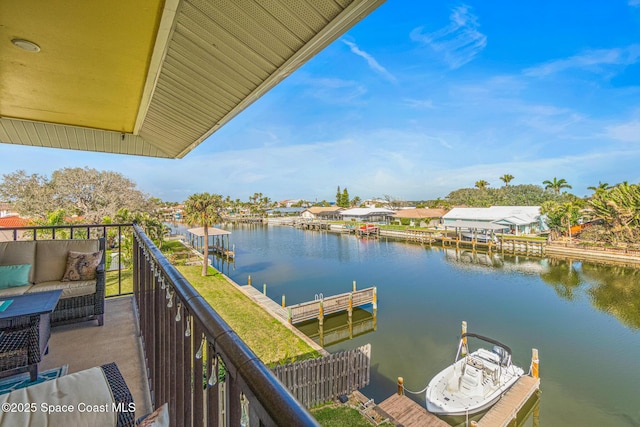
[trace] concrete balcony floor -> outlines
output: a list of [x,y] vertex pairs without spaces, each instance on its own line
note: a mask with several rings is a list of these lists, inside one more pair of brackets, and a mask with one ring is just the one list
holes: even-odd
[[151,412],[150,396],[146,379],[144,359],[138,331],[137,321],[134,315],[133,302],[132,296],[106,299],[105,305],[104,326],[97,326],[97,320],[60,326],[53,328],[49,344],[49,352],[43,358],[39,366],[40,371],[68,365],[68,374],[111,362],[115,362],[123,376],[132,394],[136,408],[136,418]]

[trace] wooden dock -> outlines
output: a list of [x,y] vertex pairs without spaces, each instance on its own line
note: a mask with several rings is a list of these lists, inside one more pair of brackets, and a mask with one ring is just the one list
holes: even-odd
[[287,311],[274,301],[263,293],[259,291],[249,284],[250,285],[241,286],[240,288],[253,299],[265,308],[269,312],[273,315],[285,320],[287,320],[288,315]]
[[503,427],[508,425],[512,420],[516,418],[517,414],[539,388],[540,383],[540,379],[529,376],[522,376],[503,396],[476,424],[479,427],[487,426],[488,427]]
[[[539,389],[540,379],[530,376],[522,376],[479,421],[472,421],[469,426],[476,427],[506,427],[517,417],[518,413]],[[433,414],[428,412],[425,408],[404,395],[394,394],[378,405],[382,411],[390,416],[395,423],[407,427],[449,427],[449,424]]]
[[294,324],[315,319],[321,320],[327,315],[343,311],[352,312],[353,308],[369,304],[373,304],[375,310],[377,307],[377,292],[375,287],[341,294],[324,298],[323,297],[310,301],[288,306],[286,308],[288,315],[289,323]]
[[391,417],[395,423],[407,427],[413,426],[420,427],[450,427],[450,425],[433,414],[429,413],[426,409],[406,396],[395,394],[382,402],[377,406]]

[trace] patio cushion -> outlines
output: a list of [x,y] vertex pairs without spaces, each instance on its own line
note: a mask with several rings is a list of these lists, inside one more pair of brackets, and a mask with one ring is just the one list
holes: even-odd
[[96,291],[96,280],[76,281],[53,281],[38,283],[30,287],[25,293],[31,293],[48,291],[61,289],[63,291],[60,298],[66,298],[94,294]]
[[96,252],[100,250],[98,240],[43,240],[37,242],[36,257],[35,261],[36,269],[34,283],[57,281],[61,280],[65,272],[66,268],[69,251],[86,252]]
[[[33,266],[35,263],[36,241],[13,241],[11,242],[0,242],[0,265],[6,266],[8,265],[29,264]],[[29,282],[34,283],[35,268],[32,268],[29,274]]]
[[11,287],[4,289],[0,289],[0,299],[4,299],[7,297],[21,295],[25,294],[31,287],[33,285],[31,285],[27,286]]
[[[55,380],[48,381],[17,390],[0,396],[0,404],[14,404],[23,405],[33,403],[36,410],[32,412],[12,412],[8,413],[0,412],[0,425],[31,426],[117,426],[117,414],[112,407],[114,399],[103,371],[99,366],[64,376]],[[61,411],[62,407],[74,409],[68,412]],[[48,411],[49,405],[57,405],[54,410]]]
[[65,272],[62,281],[67,281],[88,280],[95,279],[96,275],[96,270],[102,259],[102,251],[85,253],[83,252],[69,251],[67,261]]
[[31,268],[31,264],[20,264],[14,265],[0,266],[0,289],[11,287],[24,286],[30,285],[29,278]]

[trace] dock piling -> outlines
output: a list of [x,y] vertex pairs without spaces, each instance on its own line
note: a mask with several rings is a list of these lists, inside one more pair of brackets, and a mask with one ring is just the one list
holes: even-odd
[[[464,337],[462,338],[463,344],[461,351],[461,355],[464,356],[466,355],[468,351],[467,343],[467,339],[468,338]],[[463,335],[467,333],[467,323],[466,321],[462,321],[462,327],[461,325],[462,333]]]
[[531,373],[534,378],[539,378],[539,364],[538,349],[533,348],[535,349],[532,349],[532,361],[531,365],[532,369],[531,368]]
[[398,389],[397,390],[398,395],[402,396],[403,394],[404,396],[404,390],[403,381],[404,383],[403,377],[398,377],[397,382]]

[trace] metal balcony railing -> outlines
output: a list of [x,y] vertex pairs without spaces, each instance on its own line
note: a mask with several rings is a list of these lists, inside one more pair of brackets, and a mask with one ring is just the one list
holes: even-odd
[[193,287],[162,254],[138,226],[134,225],[134,296],[139,313],[141,334],[150,377],[149,382],[155,408],[168,401],[173,425],[180,426],[318,426],[316,421]]
[[[133,294],[140,330],[152,403],[155,408],[168,402],[171,426],[320,426],[317,422],[249,348],[198,292],[164,256],[137,224],[103,224],[97,225],[71,225],[6,228],[0,229],[0,238],[6,240],[92,238],[107,238],[107,247],[117,254],[118,269],[110,273],[118,275],[117,288],[111,291],[110,296]],[[123,249],[130,241],[132,258],[125,274],[132,274],[131,291],[120,266],[124,256]]]

